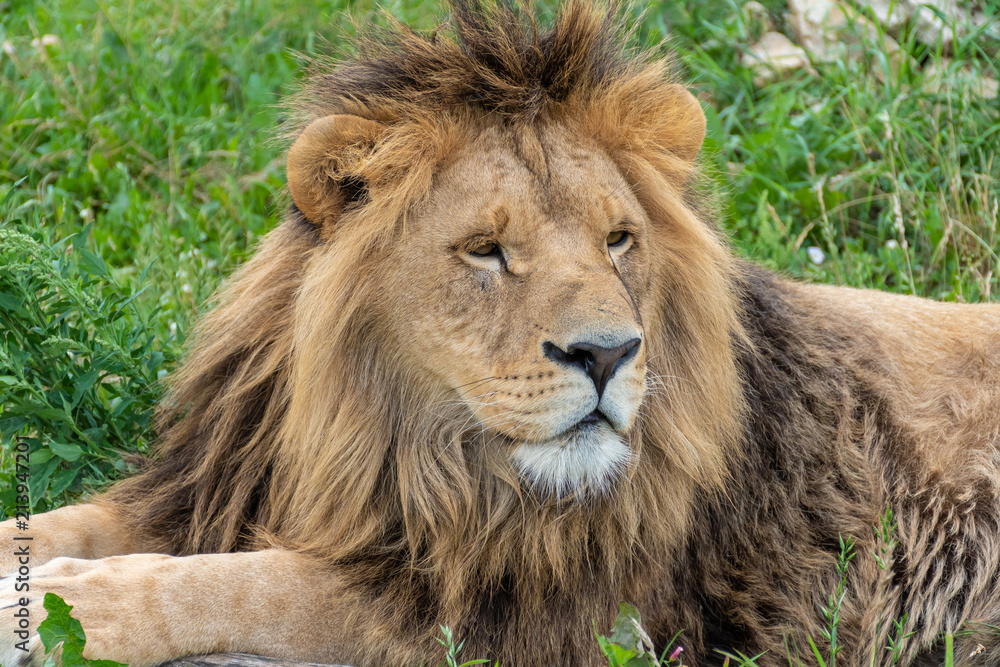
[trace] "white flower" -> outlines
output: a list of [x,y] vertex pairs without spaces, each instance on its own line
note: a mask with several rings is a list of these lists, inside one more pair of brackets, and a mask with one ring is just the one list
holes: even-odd
[[825,260],[825,255],[821,248],[815,246],[811,246],[807,248],[807,253],[810,259],[814,264],[818,265],[822,264]]
[[894,239],[890,239],[886,241],[885,246],[888,249],[893,250],[899,248],[899,243]]
[[8,40],[5,40],[0,47],[5,54],[13,56],[15,52],[15,48],[12,42]]
[[61,40],[55,35],[47,34],[39,38],[32,39],[31,46],[37,49],[40,49],[44,47],[54,46],[60,44]]

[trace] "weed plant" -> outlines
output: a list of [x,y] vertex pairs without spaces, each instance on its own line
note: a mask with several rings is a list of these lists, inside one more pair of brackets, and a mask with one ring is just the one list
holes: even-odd
[[34,511],[43,511],[63,503],[65,499],[127,471],[123,453],[143,451],[149,440],[150,413],[159,392],[157,379],[164,362],[173,362],[172,352],[157,343],[148,319],[134,304],[142,292],[116,283],[102,257],[89,246],[90,225],[57,241],[48,237],[35,208],[22,210],[23,217],[9,216],[0,225],[0,389],[0,432],[5,436],[5,453],[14,439],[29,445],[30,469],[19,473],[6,460],[0,468],[0,505],[13,515],[18,487],[27,484]]

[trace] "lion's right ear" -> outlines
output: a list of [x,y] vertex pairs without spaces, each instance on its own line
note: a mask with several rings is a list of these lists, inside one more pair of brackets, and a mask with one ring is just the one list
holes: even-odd
[[289,150],[287,161],[287,179],[294,203],[307,219],[322,230],[335,222],[340,216],[344,208],[363,193],[364,183],[359,182],[356,172],[359,163],[369,155],[386,128],[383,124],[354,115],[338,114],[319,118],[307,126]]

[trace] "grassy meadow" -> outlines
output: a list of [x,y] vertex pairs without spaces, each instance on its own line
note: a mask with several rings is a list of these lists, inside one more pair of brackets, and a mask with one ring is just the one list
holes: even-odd
[[[379,6],[421,28],[433,28],[444,17],[440,3],[427,0],[280,2],[271,0],[0,0],[0,508],[12,514],[18,485],[12,450],[18,437],[31,451],[31,502],[38,511],[58,506],[128,470],[122,452],[145,450],[150,441],[150,410],[160,391],[159,381],[182,357],[187,334],[219,284],[280,219],[284,200],[284,147],[272,139],[283,121],[280,99],[294,87],[307,58],[348,49],[353,23],[377,20]],[[950,49],[920,42],[907,28],[895,36],[903,53],[893,55],[877,40],[862,40],[848,56],[767,81],[758,80],[742,58],[767,23],[787,33],[788,17],[784,0],[763,0],[766,18],[737,0],[676,0],[633,6],[639,44],[674,51],[678,73],[700,95],[709,123],[703,159],[705,189],[737,251],[795,278],[922,295],[949,301],[997,300],[1000,293],[1000,97],[978,90],[980,77],[999,78],[1000,39],[990,25],[963,32]],[[1000,0],[988,0],[981,5],[1000,25]],[[552,13],[552,0],[539,0],[544,11]]]

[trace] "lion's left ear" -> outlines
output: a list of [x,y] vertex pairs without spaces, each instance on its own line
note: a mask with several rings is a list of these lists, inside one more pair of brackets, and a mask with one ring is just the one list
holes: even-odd
[[289,151],[287,161],[287,179],[293,200],[303,215],[323,232],[328,230],[339,218],[345,206],[358,197],[365,185],[357,175],[357,168],[371,152],[374,146],[386,130],[386,125],[354,115],[336,114],[319,118],[306,127]]
[[691,163],[695,160],[705,138],[706,120],[703,110],[694,95],[681,85],[674,84],[669,87],[669,92],[665,112],[662,117],[666,120],[659,130],[661,144],[678,157]]

